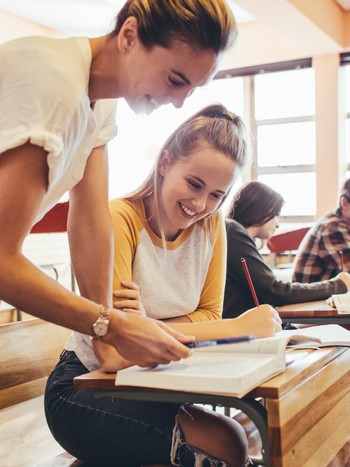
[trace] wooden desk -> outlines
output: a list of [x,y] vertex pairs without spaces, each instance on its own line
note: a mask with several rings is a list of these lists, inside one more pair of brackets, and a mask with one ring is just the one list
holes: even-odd
[[[266,382],[241,399],[227,396],[208,395],[180,392],[132,388],[118,388],[114,386],[115,375],[93,372],[74,379],[74,386],[80,389],[94,389],[96,397],[115,397],[136,400],[148,400],[164,402],[197,403],[219,405],[238,408],[247,414],[257,426],[261,435],[265,452],[264,461],[266,466],[277,467],[325,467],[350,465],[350,349],[342,347],[330,347],[317,350],[296,350],[294,360],[283,373]],[[264,398],[264,406],[257,401],[258,396]]]
[[319,324],[329,324],[350,325],[350,314],[339,314],[336,309],[327,304],[325,300],[317,301],[293,304],[277,307],[276,308],[281,318],[283,323]]

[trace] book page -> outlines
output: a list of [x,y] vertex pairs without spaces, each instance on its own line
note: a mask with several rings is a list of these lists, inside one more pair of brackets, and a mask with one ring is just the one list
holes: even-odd
[[[295,343],[306,346],[307,342],[313,340],[318,342],[318,347],[331,346],[350,346],[350,331],[341,326],[334,324],[327,324],[329,325],[313,326],[301,329],[297,331],[291,330],[293,335],[290,342],[291,344]],[[281,331],[284,332],[291,332],[289,331]]]
[[253,341],[234,344],[227,344],[201,348],[193,349],[193,353],[203,353],[207,354],[218,353],[249,353],[272,354],[285,354],[286,347],[294,346],[300,348],[317,348],[323,346],[335,346],[337,345],[350,346],[350,332],[341,326],[334,324],[312,326],[301,329],[283,330],[272,337],[266,338],[259,338]]
[[226,344],[209,347],[197,348],[193,349],[193,353],[206,353],[210,354],[215,353],[231,353],[274,354],[283,354],[286,348],[288,340],[290,339],[290,336],[285,336],[278,332],[275,336],[267,338],[259,338],[252,341],[233,344]]
[[338,313],[350,313],[350,293],[345,293],[347,294],[342,294],[332,295],[331,300],[331,304],[337,309]]

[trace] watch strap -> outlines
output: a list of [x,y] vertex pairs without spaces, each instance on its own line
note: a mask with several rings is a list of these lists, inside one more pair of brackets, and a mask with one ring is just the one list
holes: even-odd
[[[93,339],[97,339],[99,340],[107,334],[109,326],[109,324],[111,309],[101,304],[100,307],[100,311],[99,315],[97,319],[93,324],[92,327],[93,333],[92,337]],[[102,325],[104,329],[102,333],[98,330],[101,329],[101,325]]]

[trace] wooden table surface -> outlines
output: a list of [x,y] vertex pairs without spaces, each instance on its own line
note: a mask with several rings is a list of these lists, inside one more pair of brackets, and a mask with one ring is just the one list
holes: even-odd
[[338,324],[342,325],[345,324],[350,325],[350,314],[338,313],[336,309],[327,304],[326,300],[320,300],[322,301],[317,301],[293,304],[276,307],[277,310],[284,323],[296,323],[319,324]]

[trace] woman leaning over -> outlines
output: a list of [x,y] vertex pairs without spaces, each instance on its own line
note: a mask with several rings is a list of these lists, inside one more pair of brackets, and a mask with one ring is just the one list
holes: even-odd
[[[0,265],[0,298],[33,315],[89,335],[93,335],[116,347],[124,356],[141,365],[148,365],[175,360],[189,355],[189,350],[180,343],[188,339],[165,326],[145,318],[110,309],[112,293],[113,236],[108,205],[108,189],[107,144],[116,134],[115,121],[116,99],[123,97],[136,112],[148,113],[158,106],[169,103],[179,108],[193,88],[203,85],[213,76],[222,52],[232,44],[237,32],[235,21],[224,0],[178,0],[174,2],[159,0],[129,0],[119,13],[114,31],[104,36],[91,39],[80,37],[61,39],[31,37],[14,40],[0,46]],[[70,199],[68,230],[72,261],[81,296],[75,295],[47,277],[22,254],[23,241],[31,228],[68,190]]]

